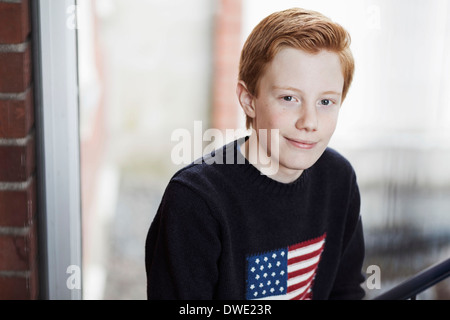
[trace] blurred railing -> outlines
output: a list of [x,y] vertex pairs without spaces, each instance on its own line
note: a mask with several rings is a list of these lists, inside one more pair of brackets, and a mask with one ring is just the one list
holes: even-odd
[[450,257],[446,260],[435,264],[396,286],[384,293],[374,298],[374,300],[406,300],[408,299],[415,300],[417,295],[422,292],[450,276]]

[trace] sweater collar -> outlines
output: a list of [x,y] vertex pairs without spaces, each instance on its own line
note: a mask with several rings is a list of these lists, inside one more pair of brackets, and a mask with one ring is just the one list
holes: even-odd
[[239,172],[237,176],[241,183],[248,184],[262,191],[273,194],[291,194],[300,191],[304,184],[309,174],[309,169],[303,171],[302,175],[294,181],[290,183],[283,183],[275,180],[263,174],[244,157],[240,150],[240,146],[250,137],[248,136],[238,139],[226,146],[227,150],[226,153],[233,149],[234,159],[236,160],[237,166],[235,166]]

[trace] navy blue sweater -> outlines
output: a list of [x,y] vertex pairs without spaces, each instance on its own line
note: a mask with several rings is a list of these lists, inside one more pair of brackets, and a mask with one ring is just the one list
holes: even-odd
[[360,197],[354,170],[348,161],[329,147],[316,163],[291,184],[283,184],[263,175],[237,151],[237,141],[235,141],[177,172],[169,182],[156,215],[150,227],[146,241],[147,299],[328,299],[360,299],[365,295],[361,285],[364,280],[361,270],[364,256],[364,243],[360,212]]

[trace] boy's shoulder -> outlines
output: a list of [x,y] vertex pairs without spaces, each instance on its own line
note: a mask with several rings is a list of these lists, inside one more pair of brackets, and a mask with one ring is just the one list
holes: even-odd
[[323,160],[329,161],[333,163],[339,164],[343,164],[348,166],[352,166],[351,165],[348,159],[338,151],[335,149],[331,147],[327,147],[324,152],[321,158],[323,158]]
[[353,167],[349,160],[339,152],[331,147],[327,147],[322,155],[313,167],[323,170],[329,171],[334,173],[338,173],[352,176],[356,174]]
[[200,158],[180,169],[174,174],[171,180],[172,181],[182,182],[189,185],[194,184],[204,186],[212,181],[220,180],[225,175],[229,175],[233,170],[228,170],[226,174],[223,170],[230,169],[228,165],[240,163],[236,159],[236,148],[232,142],[208,154],[206,154]]

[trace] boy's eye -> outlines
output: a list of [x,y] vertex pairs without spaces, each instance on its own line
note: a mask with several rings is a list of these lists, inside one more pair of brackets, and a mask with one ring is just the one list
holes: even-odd
[[283,97],[283,100],[289,102],[290,102],[294,101],[294,97],[292,96],[287,96]]
[[332,101],[328,99],[323,99],[320,101],[321,105],[328,106],[332,104]]

